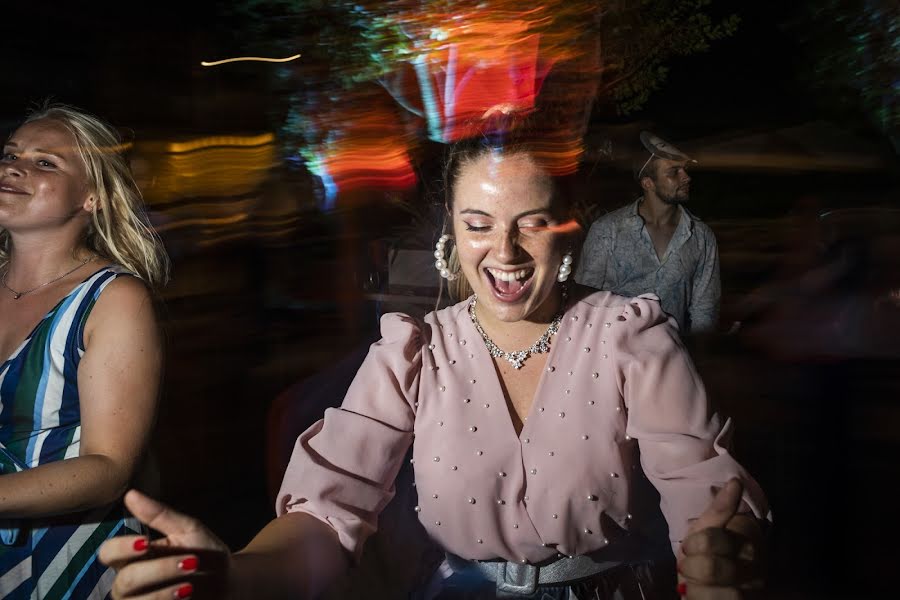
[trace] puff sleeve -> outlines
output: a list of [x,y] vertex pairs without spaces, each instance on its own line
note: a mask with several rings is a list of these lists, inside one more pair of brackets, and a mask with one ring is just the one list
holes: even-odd
[[394,480],[412,440],[421,365],[421,327],[413,318],[396,313],[383,316],[381,322],[382,339],[373,345],[354,379],[340,408],[326,410],[324,417],[298,437],[276,501],[276,513],[281,516],[288,512],[301,511],[318,518],[337,531],[342,546],[358,561],[364,542],[376,530],[378,515],[395,494]]
[[670,537],[676,554],[689,526],[689,521],[698,517],[710,503],[716,491],[732,478],[739,478],[744,484],[744,503],[759,518],[770,518],[764,494],[758,484],[728,452],[732,428],[730,420],[724,422],[709,406],[704,386],[686,350],[678,337],[674,321],[666,317],[655,295],[647,294],[628,301],[618,321],[622,332],[618,339],[620,389],[627,408],[626,433],[638,441],[644,473],[660,494],[662,511],[668,523]]

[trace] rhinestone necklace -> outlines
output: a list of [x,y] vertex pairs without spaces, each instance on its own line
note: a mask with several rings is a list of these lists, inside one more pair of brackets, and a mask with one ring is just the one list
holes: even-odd
[[506,352],[499,348],[490,338],[479,323],[475,311],[477,300],[477,294],[469,304],[469,315],[476,329],[482,337],[491,357],[502,358],[510,363],[516,370],[521,369],[526,359],[533,354],[546,353],[550,351],[550,337],[557,333],[563,316],[565,301],[565,294],[559,311],[547,329],[537,341],[530,347],[524,350],[511,352]]
[[55,282],[73,273],[97,257],[95,255],[91,255],[75,267],[72,269],[53,279],[31,289],[20,292],[15,290],[8,286],[7,279],[8,271],[4,272],[3,276],[0,280],[4,288],[13,294],[13,299],[18,300],[23,296],[29,294]]

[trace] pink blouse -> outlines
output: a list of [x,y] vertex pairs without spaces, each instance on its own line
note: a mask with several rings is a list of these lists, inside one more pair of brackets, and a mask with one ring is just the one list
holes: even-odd
[[652,294],[628,299],[602,291],[571,303],[557,333],[521,435],[516,435],[491,356],[469,317],[466,301],[427,315],[422,323],[402,314],[386,314],[381,321],[383,339],[373,345],[339,409],[328,409],[323,419],[299,436],[277,500],[277,514],[303,510],[335,528],[344,547],[358,558],[365,539],[375,531],[378,515],[394,495],[393,483],[411,443],[413,452],[419,518],[428,532],[446,550],[468,559],[501,559],[538,563],[558,554],[583,554],[626,543],[629,529],[640,526],[639,500],[632,491],[644,475],[658,489],[674,549],[685,535],[689,522],[707,507],[716,489],[735,476],[745,482],[744,502],[758,518],[767,515],[766,500],[758,485],[726,450],[731,425],[710,410],[704,387],[673,326]]

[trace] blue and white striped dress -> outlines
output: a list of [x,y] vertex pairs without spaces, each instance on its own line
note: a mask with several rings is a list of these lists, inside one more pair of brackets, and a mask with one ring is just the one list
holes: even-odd
[[[107,285],[117,277],[131,274],[119,266],[100,269],[76,287],[47,314],[26,339],[0,367],[0,473],[15,472],[79,456],[81,423],[77,378],[78,365],[85,351],[83,338],[84,326],[97,299]],[[97,560],[97,548],[111,536],[143,532],[139,521],[126,515],[121,503],[79,513],[39,519],[20,519],[0,522],[0,597],[8,600],[27,599],[65,600],[102,599],[108,596],[114,573]]]

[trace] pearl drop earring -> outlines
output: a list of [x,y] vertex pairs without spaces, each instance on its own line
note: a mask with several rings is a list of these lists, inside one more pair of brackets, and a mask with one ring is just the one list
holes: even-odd
[[573,258],[571,254],[567,252],[563,257],[561,265],[559,266],[557,280],[560,282],[566,282],[572,270]]
[[448,261],[445,257],[445,247],[447,242],[453,240],[453,236],[449,234],[443,234],[438,240],[435,245],[434,257],[436,258],[435,267],[443,278],[452,281],[458,278],[458,269],[455,273],[449,270]]

